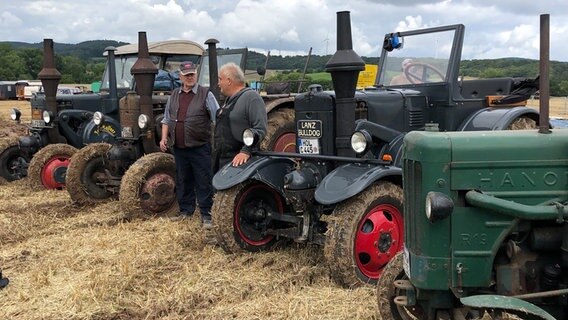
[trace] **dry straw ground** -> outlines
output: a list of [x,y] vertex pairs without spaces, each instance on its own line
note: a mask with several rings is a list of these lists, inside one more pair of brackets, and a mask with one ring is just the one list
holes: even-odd
[[[375,296],[373,288],[345,289],[331,281],[329,271],[318,248],[294,245],[289,248],[272,252],[253,254],[248,253],[228,254],[214,245],[205,237],[197,220],[174,222],[162,218],[127,221],[117,202],[86,208],[74,207],[66,191],[32,191],[23,180],[8,184],[0,184],[0,266],[11,284],[0,292],[0,319],[349,319],[373,319],[375,315]],[[18,134],[21,130],[11,125],[7,118],[8,110],[5,106],[0,114],[0,137]],[[29,109],[29,103],[0,102],[10,107],[16,104]]]
[[[375,293],[373,288],[345,289],[330,281],[330,272],[323,261],[319,248],[294,245],[288,248],[272,252],[253,254],[248,253],[228,254],[210,243],[196,220],[173,222],[162,218],[127,221],[116,202],[85,208],[73,206],[66,191],[33,191],[22,181],[0,184],[0,267],[10,280],[9,286],[0,291],[0,319],[286,319],[375,319]],[[9,108],[18,105],[24,112],[23,122],[29,121],[29,102],[0,101],[0,139],[22,134],[22,126],[14,126],[8,119]],[[551,116],[566,116],[565,98],[554,98],[551,102]],[[531,101],[531,105],[538,106],[537,101]]]

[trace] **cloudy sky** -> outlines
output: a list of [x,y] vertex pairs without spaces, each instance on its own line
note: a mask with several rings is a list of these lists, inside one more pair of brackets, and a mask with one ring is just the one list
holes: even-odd
[[538,59],[540,14],[550,14],[550,33],[551,60],[568,61],[568,0],[540,0],[532,1],[510,0],[267,0],[20,0],[0,0],[0,41],[40,42],[45,38],[52,38],[55,42],[76,43],[88,40],[108,39],[133,43],[137,41],[137,31],[146,31],[149,42],[172,39],[189,39],[201,43],[210,38],[218,39],[221,47],[244,47],[264,53],[270,50],[272,55],[306,54],[311,46],[314,54],[332,54],[335,50],[336,34],[336,11],[351,11],[354,50],[361,56],[379,56],[384,33],[459,23],[466,25],[466,33],[463,59],[513,57]]

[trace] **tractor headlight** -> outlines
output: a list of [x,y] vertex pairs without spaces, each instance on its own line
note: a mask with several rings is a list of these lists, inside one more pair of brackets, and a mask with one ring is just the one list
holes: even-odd
[[425,208],[426,217],[427,217],[429,221],[433,222],[444,219],[450,215],[453,211],[454,205],[453,201],[450,197],[443,193],[437,192],[429,192],[426,197]]
[[147,115],[143,114],[141,114],[138,118],[138,124],[139,128],[143,130],[147,128],[148,126],[149,118]]
[[243,131],[243,133],[242,138],[244,143],[247,147],[251,147],[255,145],[257,143],[258,137],[254,132],[252,129],[248,128]]
[[43,111],[42,115],[43,119],[46,124],[50,124],[52,120],[52,115],[50,111],[44,110],[46,111]]
[[12,108],[10,114],[10,118],[15,121],[19,121],[21,117],[21,112],[20,110],[16,108]]
[[102,113],[97,111],[93,115],[93,120],[95,124],[96,125],[100,125],[102,123],[103,119],[103,115]]
[[363,130],[361,130],[353,133],[351,137],[351,146],[354,151],[358,154],[362,154],[366,152],[371,144],[372,143],[372,139],[370,135],[367,131]]

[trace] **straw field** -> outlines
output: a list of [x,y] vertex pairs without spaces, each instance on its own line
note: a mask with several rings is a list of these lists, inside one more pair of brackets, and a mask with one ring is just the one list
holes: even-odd
[[[344,289],[330,280],[330,271],[323,261],[321,250],[316,247],[297,245],[271,252],[252,254],[248,253],[228,254],[214,244],[210,235],[203,232],[198,219],[175,222],[165,218],[127,221],[117,202],[85,208],[74,206],[66,191],[34,191],[28,187],[26,179],[11,183],[0,183],[0,268],[11,283],[0,292],[0,319],[354,319],[375,319],[375,288]],[[19,105],[23,112],[29,110],[29,102],[3,102],[0,117],[0,138],[21,134],[23,128],[14,126],[7,119],[10,106]],[[24,122],[29,119],[29,114],[24,113]]]

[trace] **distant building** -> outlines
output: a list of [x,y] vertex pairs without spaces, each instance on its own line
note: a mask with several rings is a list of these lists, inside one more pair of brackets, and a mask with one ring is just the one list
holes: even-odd
[[39,80],[20,80],[16,82],[16,95],[18,100],[30,100],[32,96],[32,94],[38,92],[42,86],[42,82]]
[[16,90],[16,82],[14,81],[0,81],[0,100],[2,100],[17,99]]

